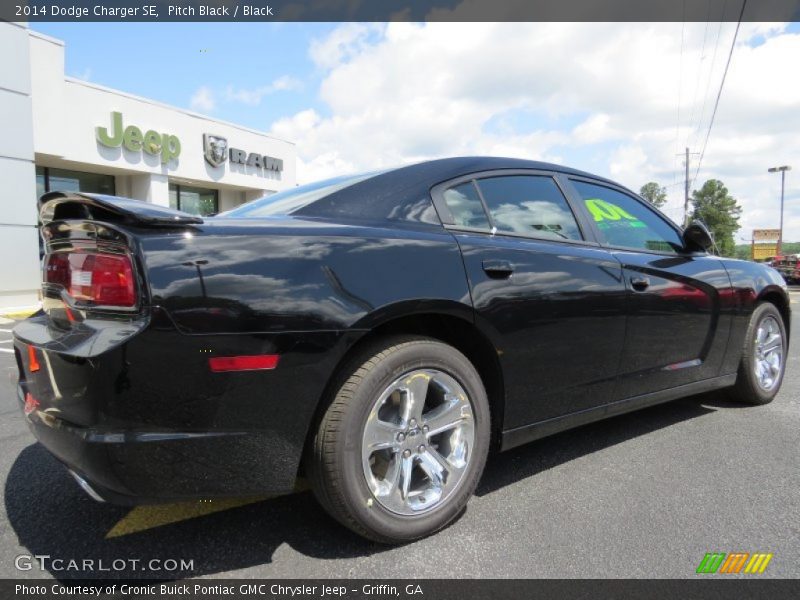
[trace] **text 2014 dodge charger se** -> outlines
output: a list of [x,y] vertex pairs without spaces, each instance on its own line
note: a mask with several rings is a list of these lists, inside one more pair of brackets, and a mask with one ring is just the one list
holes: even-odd
[[203,219],[142,202],[100,195],[51,193],[41,199],[45,258],[42,311],[15,327],[15,351],[20,374],[19,399],[34,434],[96,498],[131,503],[292,491],[298,474],[306,473],[321,504],[337,519],[360,534],[384,542],[410,541],[445,527],[463,510],[479,479],[489,448],[506,449],[571,427],[698,392],[729,387],[731,396],[748,403],[769,403],[781,385],[787,352],[790,305],[781,275],[767,266],[711,256],[709,233],[698,223],[682,231],[638,196],[606,179],[554,165],[513,159],[453,158],[307,185],[252,202],[220,216]]

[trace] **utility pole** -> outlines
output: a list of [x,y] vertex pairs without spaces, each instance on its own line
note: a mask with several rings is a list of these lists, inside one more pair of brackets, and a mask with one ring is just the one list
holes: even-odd
[[689,168],[690,154],[689,149],[690,148],[686,147],[685,152],[685,191],[684,214],[684,227],[688,227],[689,223],[689,216],[688,212],[689,202]]
[[777,249],[778,255],[782,255],[783,231],[784,201],[785,179],[786,171],[791,170],[791,166],[786,165],[778,167],[773,167],[768,169],[769,173],[780,172],[781,174],[781,192],[780,215],[780,230]]
[[[689,211],[690,189],[690,177],[689,173],[690,169],[690,155],[697,155],[700,153],[690,152],[688,146],[685,150],[685,188],[684,209],[684,214],[683,223],[684,227],[688,227],[689,223]],[[684,156],[680,154],[676,156]]]

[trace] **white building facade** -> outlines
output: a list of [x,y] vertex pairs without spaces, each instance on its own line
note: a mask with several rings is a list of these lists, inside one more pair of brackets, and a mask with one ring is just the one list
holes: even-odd
[[0,271],[0,312],[23,311],[37,305],[40,282],[40,248],[37,224],[37,197],[48,191],[79,191],[126,196],[202,215],[224,211],[255,198],[295,186],[295,144],[249,129],[65,76],[63,42],[12,23],[0,22],[0,56],[6,57],[0,70],[0,179],[3,183],[0,204],[0,256],[4,257]]

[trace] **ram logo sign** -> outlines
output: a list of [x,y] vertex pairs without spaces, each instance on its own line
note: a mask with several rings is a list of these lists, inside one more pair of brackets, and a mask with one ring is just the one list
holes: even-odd
[[222,165],[225,161],[227,157],[227,153],[228,143],[226,138],[210,134],[204,134],[204,143],[205,157],[208,163],[215,167]]
[[759,574],[764,573],[773,556],[773,553],[731,553],[729,554],[717,552],[719,553],[706,553],[700,564],[697,568],[696,573],[701,574],[737,574],[741,573],[752,574]]
[[213,167],[220,167],[227,159],[231,163],[268,171],[281,172],[283,168],[283,160],[253,152],[247,152],[238,148],[228,146],[227,138],[206,133],[203,137],[204,145],[204,155],[207,162]]

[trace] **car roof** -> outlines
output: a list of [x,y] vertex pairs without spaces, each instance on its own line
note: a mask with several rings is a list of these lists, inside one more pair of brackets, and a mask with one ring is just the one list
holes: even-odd
[[263,198],[226,213],[224,217],[259,217],[287,214],[297,217],[313,217],[333,220],[406,221],[442,225],[429,198],[431,189],[438,184],[474,174],[493,172],[531,170],[561,173],[571,176],[587,177],[593,180],[619,186],[614,182],[583,171],[551,163],[515,158],[465,156],[430,160],[368,173],[356,174],[319,182],[315,192],[314,184],[297,188],[299,204],[290,209],[277,203],[295,198],[292,188],[276,195]]
[[553,163],[517,158],[478,156],[463,156],[429,160],[386,170],[369,179],[376,182],[382,179],[393,179],[392,175],[401,175],[407,177],[412,177],[427,181],[428,185],[432,186],[444,181],[473,173],[495,170],[512,169],[525,169],[551,171],[590,178],[618,185],[617,183],[602,177],[580,170]]
[[430,191],[435,185],[470,174],[491,171],[527,169],[549,171],[590,178],[597,181],[618,185],[614,182],[582,171],[550,163],[522,159],[473,156],[436,159],[385,170],[372,174],[330,194],[319,198],[293,213],[299,216],[338,218],[386,219],[419,221],[438,224],[430,198]]

